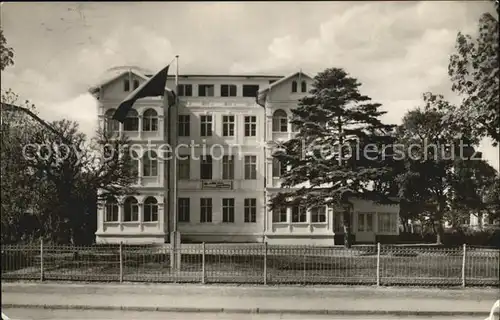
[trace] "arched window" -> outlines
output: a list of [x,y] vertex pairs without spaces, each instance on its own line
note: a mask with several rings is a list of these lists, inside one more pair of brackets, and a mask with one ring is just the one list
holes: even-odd
[[298,88],[297,88],[298,86],[296,81],[292,81],[292,93],[296,93]]
[[155,197],[147,197],[144,203],[144,216],[143,218],[144,222],[151,222],[158,221],[158,203]]
[[115,197],[111,196],[106,199],[105,206],[105,221],[108,222],[117,222],[118,220],[118,203]]
[[157,112],[153,109],[148,109],[144,112],[143,117],[143,131],[152,132],[154,132],[158,131],[158,116]]
[[307,86],[306,81],[302,81],[301,84],[301,92],[305,93],[306,91],[307,93]]
[[130,131],[134,132],[138,131],[139,125],[139,119],[137,111],[135,109],[131,109],[128,113],[124,121],[123,125],[124,131]]
[[118,132],[119,130],[119,122],[116,120],[112,119],[113,116],[115,112],[115,109],[110,109],[105,112],[105,131],[110,133],[113,132]]
[[158,159],[155,151],[149,151],[144,154],[143,159],[143,176],[146,177],[153,177],[158,175]]
[[138,202],[136,198],[134,197],[127,197],[124,203],[124,221],[127,222],[133,221],[137,221],[139,220],[138,209]]
[[272,131],[275,132],[287,132],[288,130],[288,121],[286,112],[283,110],[279,109],[274,112],[273,116],[273,120]]

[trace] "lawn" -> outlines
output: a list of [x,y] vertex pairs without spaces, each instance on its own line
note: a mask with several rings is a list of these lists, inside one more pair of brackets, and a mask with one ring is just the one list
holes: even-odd
[[[170,269],[170,250],[166,248],[124,248],[122,258],[123,281],[158,282],[200,282],[204,279],[208,283],[263,283],[265,272],[267,284],[360,284],[371,285],[377,283],[377,254],[375,246],[355,247],[349,250],[339,247],[322,248],[308,247],[268,247],[266,256],[262,246],[227,246],[223,248],[207,246],[204,255],[201,245],[182,246],[181,267],[176,273]],[[380,285],[428,285],[453,286],[462,284],[462,273],[463,253],[458,249],[431,249],[390,247],[381,251],[380,260]],[[90,281],[120,281],[120,254],[118,248],[77,250],[68,247],[64,249],[44,250],[43,260],[44,279],[51,280]],[[466,260],[466,284],[471,285],[499,286],[500,282],[498,279],[500,258],[498,250],[478,250],[469,250]],[[2,251],[2,279],[31,280],[40,278],[40,257],[38,251]],[[203,276],[203,259],[205,263],[205,276]]]

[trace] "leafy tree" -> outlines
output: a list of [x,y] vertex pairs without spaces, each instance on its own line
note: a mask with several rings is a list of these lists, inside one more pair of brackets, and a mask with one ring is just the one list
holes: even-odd
[[7,42],[2,29],[0,29],[0,71],[4,71],[6,67],[14,64],[14,52],[13,48],[7,46]]
[[[282,187],[287,190],[276,194],[271,200],[271,210],[282,206],[299,205],[308,208],[323,205],[332,205],[344,208],[344,218],[345,247],[351,246],[351,234],[350,207],[349,197],[362,197],[382,201],[387,200],[389,194],[383,191],[384,186],[374,191],[372,186],[373,182],[383,179],[391,169],[382,155],[384,144],[391,144],[394,138],[389,134],[393,126],[383,124],[379,119],[385,112],[379,110],[382,105],[372,102],[368,96],[361,94],[359,88],[361,84],[342,69],[332,68],[319,73],[314,79],[313,88],[308,96],[300,100],[298,108],[294,109],[292,123],[301,129],[294,138],[283,144],[284,151],[273,155],[290,169],[282,175]],[[365,154],[363,150],[368,145],[375,146]]]
[[499,89],[500,85],[499,60],[499,6],[496,2],[496,15],[488,12],[483,14],[479,21],[478,35],[474,37],[459,33],[456,42],[456,52],[450,57],[449,74],[453,83],[453,90],[463,96],[462,104],[457,112],[450,110],[444,119],[447,123],[452,122],[472,122],[475,135],[492,137],[495,146],[500,142]]
[[449,210],[450,203],[453,198],[453,188],[463,185],[464,181],[459,179],[457,185],[457,177],[455,168],[458,163],[470,162],[475,160],[468,160],[474,153],[473,146],[477,144],[477,138],[472,138],[468,127],[459,128],[455,126],[442,126],[442,120],[446,111],[455,108],[442,98],[442,96],[426,93],[423,98],[426,106],[409,111],[403,119],[403,123],[399,129],[400,139],[400,145],[404,147],[404,158],[406,170],[398,175],[397,179],[400,184],[400,196],[407,205],[415,209],[411,212],[419,216],[421,220],[428,220],[433,224],[437,238],[437,243],[441,243],[444,230],[443,225],[446,214]]

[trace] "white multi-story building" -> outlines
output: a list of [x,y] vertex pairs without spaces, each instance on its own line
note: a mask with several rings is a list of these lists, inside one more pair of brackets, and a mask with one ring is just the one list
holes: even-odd
[[[290,122],[291,111],[310,88],[313,80],[308,75],[298,72],[288,76],[230,75],[179,75],[177,118],[169,117],[167,98],[156,97],[139,99],[123,124],[110,120],[116,108],[125,97],[149,77],[136,69],[124,69],[115,76],[91,89],[99,104],[99,124],[129,137],[136,153],[139,176],[135,188],[138,194],[118,199],[111,198],[98,211],[98,228],[96,235],[98,243],[126,242],[131,243],[163,243],[168,240],[170,231],[174,230],[175,219],[169,212],[174,212],[175,201],[169,201],[176,171],[178,183],[177,207],[178,217],[176,227],[184,241],[229,242],[259,242],[333,245],[335,232],[341,231],[340,210],[329,208],[318,208],[306,211],[298,208],[285,208],[274,214],[268,210],[266,202],[272,194],[280,190],[280,169],[266,145],[274,141],[291,139],[295,131]],[[353,230],[358,241],[375,241],[375,234],[397,235],[398,206],[382,206],[355,200]],[[163,154],[171,147],[176,147],[173,154],[177,154],[177,167]],[[169,75],[166,91],[175,86],[174,77]]]

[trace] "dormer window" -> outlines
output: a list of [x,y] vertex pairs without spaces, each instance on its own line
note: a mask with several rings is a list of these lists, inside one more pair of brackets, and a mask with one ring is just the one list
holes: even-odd
[[292,93],[296,93],[297,91],[297,83],[296,81],[292,81]]
[[306,81],[302,81],[301,84],[301,92],[303,93],[307,92],[307,86]]
[[133,86],[134,90],[138,88],[139,86],[139,80],[134,80],[133,82]]
[[130,83],[128,79],[125,79],[123,85],[124,83],[124,90],[125,92],[129,92],[130,90]]

